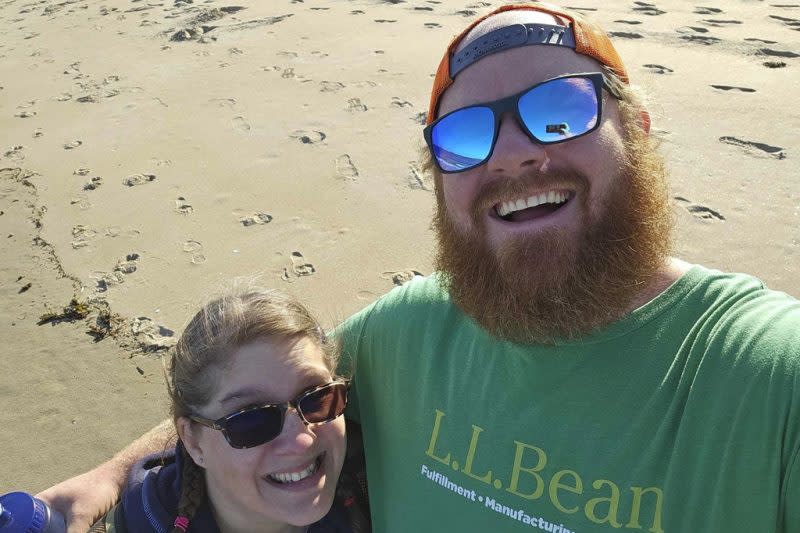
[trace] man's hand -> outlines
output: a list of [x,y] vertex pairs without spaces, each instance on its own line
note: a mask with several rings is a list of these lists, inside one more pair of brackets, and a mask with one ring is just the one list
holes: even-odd
[[66,480],[35,495],[64,516],[68,529],[68,533],[86,533],[93,523],[111,509],[119,500],[129,473],[136,461],[151,453],[162,452],[169,447],[175,445],[176,438],[171,420],[165,420],[132,443],[107,462],[85,473]]
[[66,480],[37,494],[36,497],[41,499],[64,516],[68,527],[68,533],[86,533],[94,522],[110,510],[120,497],[122,484],[117,476],[110,470],[110,464],[106,463],[88,472]]

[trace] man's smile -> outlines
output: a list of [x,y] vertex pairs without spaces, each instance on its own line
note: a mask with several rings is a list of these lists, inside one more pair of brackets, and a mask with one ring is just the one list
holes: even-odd
[[576,195],[575,191],[562,188],[557,188],[531,193],[520,194],[515,197],[495,203],[489,213],[491,217],[507,222],[525,222],[548,216],[558,211],[573,199]]

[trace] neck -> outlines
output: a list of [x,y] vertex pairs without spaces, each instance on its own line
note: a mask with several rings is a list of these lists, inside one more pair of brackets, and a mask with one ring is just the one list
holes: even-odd
[[217,516],[216,519],[221,533],[305,533],[309,526],[296,526],[289,524],[282,524],[253,522],[245,524],[240,520],[234,519],[235,523],[227,521],[221,516]]
[[209,502],[211,506],[214,518],[217,523],[220,533],[304,533],[309,529],[307,525],[301,526],[297,526],[283,522],[274,521],[260,515],[256,516],[241,509],[234,509],[228,508],[222,505],[215,505],[214,500],[215,500],[213,490],[209,490]]
[[668,258],[664,265],[657,271],[653,277],[633,300],[619,319],[653,300],[665,291],[691,268],[691,264],[676,258]]

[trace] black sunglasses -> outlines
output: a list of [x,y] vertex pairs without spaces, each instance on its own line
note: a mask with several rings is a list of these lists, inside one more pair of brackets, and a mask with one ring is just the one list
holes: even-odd
[[342,415],[347,404],[350,384],[349,380],[340,380],[306,390],[293,400],[286,402],[245,408],[216,420],[209,419],[190,414],[188,418],[202,425],[221,431],[231,447],[239,449],[255,447],[274,439],[281,434],[288,408],[293,407],[305,425],[327,423]]

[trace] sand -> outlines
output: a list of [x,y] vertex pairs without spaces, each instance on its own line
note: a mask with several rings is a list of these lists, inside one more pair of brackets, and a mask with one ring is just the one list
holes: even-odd
[[[14,488],[36,491],[99,462],[166,416],[161,359],[199,303],[235,276],[258,275],[263,284],[283,288],[303,298],[329,327],[386,292],[412,272],[431,273],[434,242],[429,226],[434,200],[430,182],[417,170],[422,128],[432,76],[447,40],[477,14],[484,13],[499,3],[409,0],[274,0],[237,4],[214,0],[5,1],[0,2],[0,331],[0,494]],[[635,82],[651,94],[654,134],[659,136],[671,170],[673,201],[678,223],[677,256],[715,268],[753,273],[775,288],[800,296],[800,191],[796,162],[800,156],[800,4],[797,0],[704,2],[659,0],[655,3],[577,0],[569,2],[610,30]]]

